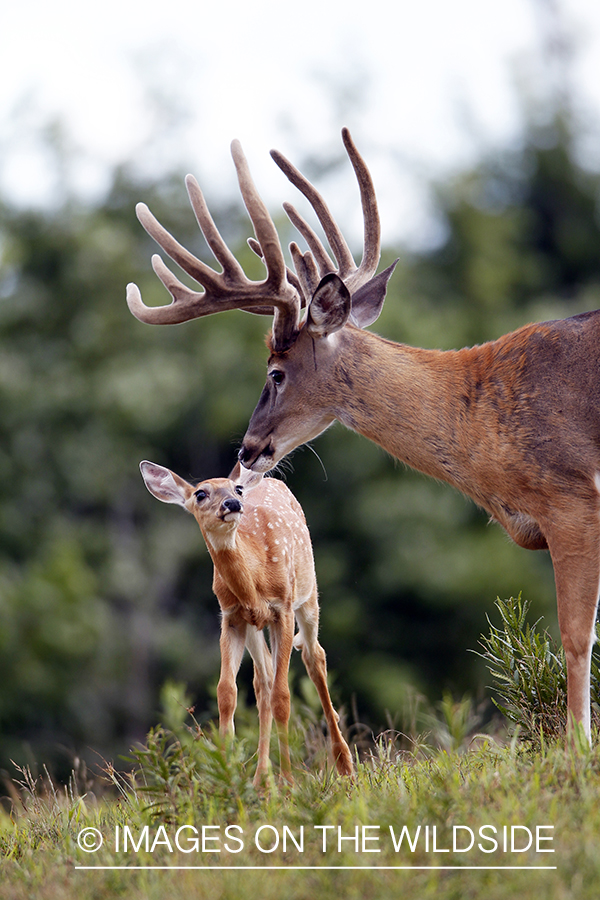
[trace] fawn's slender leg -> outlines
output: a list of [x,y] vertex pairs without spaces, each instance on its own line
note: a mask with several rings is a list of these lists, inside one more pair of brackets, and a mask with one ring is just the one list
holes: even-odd
[[591,743],[590,682],[591,653],[595,637],[595,625],[600,583],[600,525],[597,512],[586,517],[583,511],[577,518],[578,528],[572,531],[563,528],[547,535],[554,568],[557,595],[558,615],[562,643],[565,653],[567,669],[568,707],[569,727],[572,719],[583,724],[586,736]]
[[334,760],[338,772],[343,775],[352,775],[353,769],[351,752],[340,731],[338,723],[339,717],[332,704],[327,684],[327,669],[325,652],[317,640],[319,612],[316,588],[310,599],[295,611],[300,634],[294,640],[295,645],[301,649],[303,662],[311,679],[315,685],[321,702],[328,727]]
[[288,735],[288,726],[291,706],[289,684],[289,668],[294,636],[294,615],[290,604],[289,609],[280,611],[277,621],[270,626],[270,631],[274,668],[274,674],[271,701],[271,707],[277,730],[279,742],[281,777],[292,782]]
[[247,625],[238,616],[224,614],[222,619],[220,641],[221,663],[220,677],[217,688],[217,697],[219,713],[219,729],[221,734],[234,734],[234,715],[237,703],[237,692],[236,679],[242,660],[246,639]]
[[263,631],[259,631],[253,626],[248,626],[246,636],[246,645],[252,657],[254,665],[254,679],[253,683],[257,704],[259,720],[258,762],[253,784],[258,787],[268,773],[269,763],[270,738],[272,720],[271,697],[273,682],[273,667],[271,655],[265,639]]

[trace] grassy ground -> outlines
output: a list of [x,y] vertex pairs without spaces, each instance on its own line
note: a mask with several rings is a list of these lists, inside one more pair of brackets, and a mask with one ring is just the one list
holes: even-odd
[[[547,900],[584,900],[598,897],[600,881],[600,749],[597,726],[592,750],[578,731],[568,746],[560,733],[567,714],[564,661],[547,634],[526,623],[527,604],[511,599],[497,603],[503,624],[481,642],[506,714],[516,730],[511,741],[473,734],[479,722],[470,702],[445,697],[435,710],[414,711],[413,722],[427,729],[427,738],[408,740],[391,731],[374,742],[355,728],[356,775],[353,780],[339,778],[329,769],[317,697],[310,692],[308,679],[298,685],[304,703],[292,718],[291,747],[296,770],[294,787],[279,787],[274,779],[259,795],[251,786],[257,737],[254,711],[239,702],[236,719],[238,739],[223,741],[212,731],[203,732],[191,717],[183,686],[165,686],[161,726],[134,752],[129,775],[118,774],[108,763],[101,777],[90,778],[80,767],[67,787],[56,788],[47,773],[37,778],[23,768],[5,785],[10,796],[0,808],[0,900],[59,898],[78,900],[202,898],[206,900],[337,898],[387,898],[409,891],[413,897],[506,900],[539,894]],[[600,716],[600,668],[597,653],[592,665],[592,699],[596,726]]]
[[[58,791],[47,778],[35,781],[26,770],[17,775],[22,784],[12,788],[12,806],[0,818],[1,899],[48,898],[202,898],[209,900],[259,896],[263,898],[387,898],[408,890],[417,898],[511,898],[541,893],[548,900],[597,898],[600,881],[600,749],[567,749],[560,743],[530,751],[514,742],[505,746],[480,738],[458,749],[430,751],[424,745],[400,752],[395,738],[384,738],[359,762],[353,783],[335,776],[313,759],[310,770],[299,764],[293,788],[280,789],[274,784],[259,797],[251,788],[252,763],[246,742],[222,744],[215,735],[204,736],[178,726],[175,731],[157,730],[138,754],[138,777],[133,781],[112,774],[113,790],[100,797],[97,785],[85,793],[75,783]],[[95,828],[103,836],[103,846],[94,853],[81,850],[77,840],[84,828]],[[295,733],[297,759],[315,738],[298,724]],[[394,846],[406,825],[407,832],[398,851]],[[177,870],[132,867],[182,866]],[[81,866],[131,867],[85,869]],[[86,841],[98,838],[90,831]]]

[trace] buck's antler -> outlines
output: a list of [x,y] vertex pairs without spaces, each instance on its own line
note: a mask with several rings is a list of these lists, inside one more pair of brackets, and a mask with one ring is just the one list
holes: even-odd
[[[186,179],[188,194],[199,225],[210,248],[223,270],[220,274],[195,257],[161,226],[144,203],[135,207],[139,220],[148,233],[175,262],[205,289],[198,293],[184,285],[166,266],[158,254],[152,257],[153,269],[173,297],[172,304],[159,307],[148,307],[143,303],[139,289],[134,283],[127,286],[127,301],[131,312],[143,322],[153,324],[175,324],[217,312],[233,309],[274,316],[272,343],[274,350],[283,351],[289,348],[297,336],[301,308],[308,305],[322,277],[335,271],[353,295],[374,276],[380,258],[380,227],[374,188],[368,169],[353,143],[348,130],[342,130],[343,141],[359,182],[364,222],[364,246],[362,262],[357,267],[347,244],[320,193],[281,153],[272,150],[272,157],[288,178],[309,200],[323,228],[336,262],[332,261],[323,244],[309,225],[289,203],[283,205],[292,223],[306,240],[309,250],[303,253],[295,242],[289,245],[296,272],[286,267],[276,228],[254,184],[240,144],[234,140],[231,148],[242,196],[254,228],[256,239],[249,239],[250,246],[264,260],[268,275],[264,281],[250,281],[227,246],[215,225],[198,184],[191,174]],[[387,282],[390,270],[377,277]]]
[[337,263],[337,268],[314,231],[291,204],[285,203],[284,208],[292,223],[302,235],[310,248],[310,253],[303,254],[295,243],[290,245],[293,261],[304,291],[311,297],[320,279],[328,273],[336,272],[345,284],[351,295],[368,282],[376,272],[380,257],[380,224],[374,186],[368,168],[358,152],[347,128],[343,128],[342,135],[344,145],[356,174],[360,189],[364,226],[364,246],[362,260],[358,268],[340,229],[331,214],[322,196],[310,182],[278,151],[271,151],[271,156],[286,176],[308,199],[322,226]]
[[143,322],[151,324],[176,324],[221,311],[236,309],[267,315],[274,315],[273,342],[278,350],[284,350],[292,344],[298,331],[302,300],[299,282],[286,267],[276,228],[254,184],[240,144],[234,140],[231,148],[242,196],[254,228],[261,255],[268,270],[265,281],[253,281],[248,278],[221,236],[211,216],[197,181],[189,174],[186,179],[188,194],[199,225],[210,248],[223,270],[220,274],[192,255],[158,222],[145,204],[141,203],[136,206],[137,216],[146,231],[182,269],[204,287],[204,292],[196,292],[184,285],[166,266],[159,255],[152,256],[153,269],[173,297],[172,304],[159,307],[149,307],[144,304],[138,286],[132,283],[127,286],[127,302],[132,313]]

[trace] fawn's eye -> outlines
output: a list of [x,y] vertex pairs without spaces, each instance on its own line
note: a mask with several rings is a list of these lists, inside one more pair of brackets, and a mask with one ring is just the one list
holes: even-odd
[[280,386],[283,381],[285,376],[283,372],[279,370],[275,369],[270,373],[270,377],[276,386]]
[[194,495],[196,498],[197,502],[201,502],[202,500],[206,499],[207,495],[206,491],[202,489],[197,490]]
[[242,496],[243,494],[243,488],[240,484],[235,487],[235,491],[238,496]]

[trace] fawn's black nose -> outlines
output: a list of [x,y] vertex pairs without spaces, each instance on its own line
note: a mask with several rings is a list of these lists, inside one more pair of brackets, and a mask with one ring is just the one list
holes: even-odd
[[222,509],[226,512],[242,512],[242,505],[240,501],[235,498],[229,498],[224,500],[222,504]]

